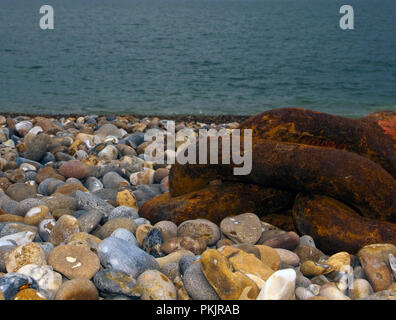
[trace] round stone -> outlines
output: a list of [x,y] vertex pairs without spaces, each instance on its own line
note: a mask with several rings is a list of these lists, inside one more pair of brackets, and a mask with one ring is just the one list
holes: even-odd
[[131,275],[135,278],[147,269],[157,269],[161,268],[155,258],[136,246],[133,246],[125,240],[113,237],[108,237],[101,242],[98,248],[98,254],[101,263],[105,268],[124,272]]
[[14,296],[13,300],[47,300],[45,296],[38,291],[30,288],[26,289],[24,289],[20,291]]
[[98,300],[99,298],[98,292],[94,284],[89,280],[85,278],[78,278],[70,280],[64,282],[59,289],[55,297],[55,300]]
[[130,243],[130,244],[135,246],[139,246],[139,245],[135,236],[129,230],[122,228],[117,228],[111,235],[111,237],[115,237],[117,238],[122,239]]
[[316,247],[315,243],[312,237],[308,235],[304,235],[300,237],[300,245],[303,246],[307,246]]
[[172,238],[177,237],[177,232],[178,228],[176,224],[171,221],[163,220],[164,221],[160,221],[155,224],[154,227],[160,231],[163,239],[165,241]]
[[6,266],[7,272],[16,272],[25,265],[31,264],[35,264],[40,266],[46,264],[46,259],[45,254],[41,247],[36,243],[31,242],[27,244],[19,246],[12,250],[8,255],[6,259]]
[[93,277],[95,273],[99,271],[100,267],[100,262],[98,256],[86,247],[84,246],[61,245],[54,248],[50,253],[48,258],[48,262],[54,269],[70,279],[79,278],[85,278],[89,279]]
[[326,283],[328,284],[324,284],[321,286],[319,295],[329,299],[332,300],[351,300],[348,296],[344,295],[335,285],[331,283]]
[[134,208],[127,206],[118,206],[109,213],[108,219],[109,221],[115,218],[125,217],[126,218],[135,219],[139,218],[138,212]]
[[299,245],[293,252],[299,256],[301,264],[302,263],[306,261],[309,260],[316,262],[326,257],[324,253],[315,247],[303,245],[304,246]]
[[55,295],[62,283],[62,275],[56,272],[51,267],[47,265],[40,266],[33,264],[29,264],[22,267],[18,270],[18,274],[23,274],[32,278],[36,281],[40,289],[48,293],[48,299],[52,299]]
[[137,280],[137,285],[141,293],[141,300],[176,300],[177,296],[176,289],[173,283],[162,273],[157,270],[147,270],[140,275]]
[[42,220],[47,218],[51,218],[50,212],[48,207],[44,205],[39,205],[41,206],[34,207],[27,211],[24,218],[24,223],[28,225],[31,225],[38,226]]
[[182,249],[188,250],[192,252],[196,255],[198,255],[205,251],[207,247],[206,245],[206,241],[201,239],[194,239],[190,237],[186,236],[181,237],[173,238],[172,238],[164,242],[161,247],[161,251],[167,254],[171,253],[177,250]]
[[178,263],[181,258],[189,256],[191,257],[195,257],[195,256],[191,251],[183,249],[182,249],[175,251],[163,257],[159,258],[156,259],[161,268],[167,264],[176,263]]
[[255,214],[251,213],[245,213],[233,217],[229,217],[222,220],[220,227],[221,231],[230,239],[237,243],[246,243],[255,244],[260,238],[262,232],[261,223],[259,219]]
[[298,255],[291,251],[284,249],[279,248],[275,248],[275,250],[278,254],[280,258],[281,263],[286,265],[297,266],[299,265],[300,261],[300,259]]
[[26,199],[36,197],[36,188],[28,184],[22,183],[15,183],[8,187],[6,191],[7,195],[12,199],[19,202]]
[[293,297],[295,289],[296,272],[292,269],[284,269],[274,272],[268,279],[258,295],[257,300],[291,300]]
[[115,230],[119,228],[123,228],[128,230],[134,234],[136,233],[137,227],[136,222],[135,224],[134,220],[127,218],[121,217],[119,218],[115,218],[105,223],[104,225],[94,232],[94,235],[100,238],[100,239],[104,239],[110,236]]
[[68,215],[62,215],[58,220],[53,228],[48,241],[54,244],[55,246],[63,243],[68,241],[72,235],[76,233],[81,231],[79,222],[78,221],[75,217]]
[[298,235],[294,232],[290,232],[284,233],[269,239],[263,242],[263,244],[274,248],[281,248],[289,250],[293,250],[296,249],[299,244],[300,239]]
[[97,253],[97,251],[98,247],[102,240],[95,236],[94,235],[83,232],[79,232],[74,234],[73,234],[66,244],[71,245],[77,245],[84,246],[90,249],[92,252]]
[[374,292],[372,287],[368,281],[364,279],[357,279],[353,281],[353,287],[349,289],[349,295],[353,300],[361,299],[365,298],[369,296]]
[[109,296],[120,295],[124,295],[129,297],[138,298],[139,294],[136,289],[136,280],[130,275],[120,271],[116,271],[107,269],[103,269],[96,273],[93,279],[95,285],[103,297]]
[[77,218],[78,221],[80,225],[80,229],[82,233],[83,232],[89,233],[97,227],[100,223],[103,217],[103,213],[99,211],[95,210],[90,210],[88,211],[87,211]]
[[206,219],[196,219],[194,220],[189,220],[182,223],[178,226],[177,234],[179,237],[188,236],[195,239],[201,239],[206,241],[208,246],[215,245],[220,238],[220,230],[218,226],[212,222]]
[[133,208],[136,210],[138,210],[138,208],[135,196],[134,195],[131,190],[127,189],[120,191],[117,194],[117,202],[119,206],[125,206]]
[[68,178],[73,177],[77,179],[82,179],[88,176],[89,174],[89,167],[82,162],[78,160],[70,160],[63,164],[58,170],[61,175]]

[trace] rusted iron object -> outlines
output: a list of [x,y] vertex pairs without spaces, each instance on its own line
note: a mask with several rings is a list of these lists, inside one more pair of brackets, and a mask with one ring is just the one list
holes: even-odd
[[295,194],[290,192],[248,184],[236,183],[225,183],[220,186],[211,186],[207,188],[181,196],[172,198],[169,193],[165,193],[149,200],[145,202],[139,211],[139,215],[154,223],[164,220],[170,220],[177,224],[190,219],[205,218],[215,223],[219,223],[226,217],[232,215],[236,215],[248,212],[253,212],[259,216],[288,209],[292,207]]
[[[283,108],[272,110],[255,115],[242,122],[239,129],[252,129],[253,133],[253,139],[265,139],[283,142],[289,142],[348,150],[370,159],[379,164],[385,169],[394,177],[396,177],[396,151],[392,137],[396,137],[396,116],[392,112],[377,114],[378,121],[366,121],[369,119],[375,119],[376,115],[372,114],[371,118],[352,119],[304,109],[294,108]],[[391,127],[393,123],[393,130]]]
[[[216,164],[199,165],[189,164],[182,165],[177,163],[171,167],[169,179],[170,191],[172,196],[177,196],[201,189],[207,186],[210,181],[218,179],[225,181],[239,181],[285,190],[323,194],[344,202],[357,209],[365,216],[376,219],[396,222],[396,180],[378,164],[354,153],[343,150],[299,144],[254,139],[252,149],[252,172],[248,175],[233,175],[233,169],[236,165],[231,161],[230,165]],[[219,156],[218,163],[221,163],[221,146],[219,143]]]
[[331,254],[342,251],[346,251],[353,254],[367,244],[380,243],[391,243],[396,245],[396,224],[363,217],[353,210],[344,204],[332,198],[320,195],[299,194],[297,197],[293,207],[293,217],[295,225],[299,233],[312,236],[317,246],[327,254]]

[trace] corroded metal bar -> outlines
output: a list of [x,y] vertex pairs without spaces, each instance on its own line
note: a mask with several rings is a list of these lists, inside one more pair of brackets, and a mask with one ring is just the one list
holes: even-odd
[[[243,176],[232,175],[234,164],[226,165],[198,165],[188,164],[184,165],[176,164],[172,166],[169,178],[171,196],[177,196],[204,188],[213,180],[220,179],[224,181],[238,181],[256,184],[263,186],[300,192],[307,192],[327,195],[344,202],[357,209],[365,216],[373,218],[392,222],[396,221],[396,180],[385,170],[381,166],[370,160],[354,153],[343,150],[299,144],[255,139],[252,148],[252,171],[249,175]],[[219,150],[219,163],[221,163],[221,150]]]
[[[353,152],[370,159],[379,164],[390,173],[394,177],[396,177],[396,153],[395,142],[392,138],[392,134],[396,137],[396,117],[392,112],[372,114],[370,118],[354,119],[303,109],[293,108],[282,108],[268,111],[253,116],[241,123],[240,129],[253,129],[253,138],[265,139],[283,142],[288,142],[327,147],[347,150]],[[369,119],[378,119],[378,121],[366,121]],[[393,122],[393,132],[390,128]]]
[[207,188],[181,196],[172,198],[169,193],[162,194],[145,202],[139,211],[139,215],[149,220],[153,223],[163,220],[170,220],[177,224],[190,219],[204,218],[216,223],[220,223],[222,219],[231,215],[235,215],[247,212],[252,212],[260,216],[267,214],[284,210],[291,208],[296,194],[285,191],[248,184],[236,183],[225,183],[219,186],[211,186]]
[[325,196],[315,195],[299,194],[296,199],[293,209],[293,215],[294,223],[299,233],[312,236],[319,248],[326,253],[331,254],[342,251],[346,251],[354,254],[361,248],[367,244],[382,243],[392,243],[396,245],[396,224],[362,217],[356,212],[344,204],[334,199]]

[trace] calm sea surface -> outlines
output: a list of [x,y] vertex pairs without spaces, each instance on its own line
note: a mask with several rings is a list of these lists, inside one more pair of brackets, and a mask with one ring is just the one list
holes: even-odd
[[[251,114],[277,107],[297,106],[342,115],[356,117],[381,109],[396,110],[396,0],[104,0],[0,0],[0,112],[65,113],[213,114]],[[42,31],[39,27],[39,8],[46,3],[52,5],[55,12],[55,30]],[[344,4],[352,5],[355,12],[355,31],[344,31],[339,28],[340,8]]]

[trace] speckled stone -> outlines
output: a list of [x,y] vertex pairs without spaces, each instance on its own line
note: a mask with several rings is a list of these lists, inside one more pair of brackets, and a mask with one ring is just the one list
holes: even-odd
[[196,255],[198,255],[205,251],[207,247],[206,245],[206,241],[201,239],[196,239],[186,236],[182,236],[184,237],[171,238],[164,242],[161,247],[161,251],[167,254],[171,253],[177,250],[183,249],[188,250],[192,252]]
[[79,222],[78,221],[75,217],[67,215],[63,215],[65,216],[60,217],[53,228],[49,238],[48,241],[54,244],[55,246],[63,243],[68,241],[72,235],[76,233],[81,231]]
[[31,264],[35,264],[40,266],[46,264],[46,259],[45,254],[41,247],[36,243],[31,242],[27,244],[19,246],[12,250],[8,255],[6,259],[6,266],[7,272],[16,272],[25,265]]
[[61,175],[68,178],[73,177],[77,179],[81,179],[87,177],[89,174],[89,167],[82,162],[78,160],[70,160],[63,164],[58,170]]
[[61,245],[54,248],[50,253],[48,259],[48,264],[52,266],[54,270],[59,272],[65,276],[70,279],[79,278],[85,278],[89,279],[93,277],[95,273],[99,271],[100,267],[100,263],[99,259],[97,255],[87,248],[83,246]]
[[165,255],[161,250],[161,247],[163,243],[163,241],[161,233],[158,229],[154,228],[149,231],[144,239],[143,239],[141,247],[145,251],[156,258],[157,258],[161,257]]
[[164,274],[157,270],[147,270],[140,275],[137,279],[137,286],[141,293],[141,300],[176,300],[177,295],[176,288],[174,285]]
[[112,234],[112,232],[119,228],[123,228],[128,230],[134,234],[136,233],[137,226],[134,220],[127,218],[122,217],[118,218],[115,218],[107,222],[102,226],[98,229],[93,232],[93,234],[101,239],[104,239],[108,237]]
[[301,264],[302,263],[308,260],[310,260],[316,262],[320,261],[322,258],[326,257],[324,253],[318,249],[314,247],[310,246],[303,246],[299,245],[293,252],[299,256]]
[[98,292],[94,284],[89,280],[85,278],[78,278],[70,280],[64,282],[59,289],[55,297],[55,300],[98,300],[99,298]]
[[143,240],[149,232],[151,230],[154,228],[152,225],[148,224],[142,224],[137,227],[135,235],[139,245],[140,247],[142,244]]
[[126,217],[124,218],[137,219],[139,218],[138,212],[134,208],[127,206],[118,206],[109,213],[108,219],[109,221],[115,218]]
[[195,300],[220,300],[220,299],[216,292],[210,284],[203,273],[199,261],[190,265],[184,273],[183,280],[185,288],[191,298]]
[[95,236],[94,235],[83,232],[79,232],[72,235],[70,239],[68,240],[66,244],[71,245],[77,245],[84,246],[90,249],[92,252],[97,253],[97,251],[98,247],[102,240]]
[[110,296],[123,295],[134,298],[136,299],[140,297],[138,290],[136,290],[136,280],[130,275],[120,271],[116,271],[107,269],[103,269],[96,273],[93,279],[93,281],[100,293],[100,295],[105,297]]
[[236,243],[246,243],[255,244],[259,240],[262,233],[262,229],[260,220],[255,214],[251,213],[246,213],[235,216],[223,219],[220,225],[220,229],[225,235]]
[[201,239],[207,242],[207,245],[210,246],[215,245],[220,238],[220,229],[217,225],[210,221],[206,219],[196,219],[194,220],[189,220],[182,223],[178,226],[177,233],[179,237],[187,236],[191,237],[195,239]]
[[171,221],[164,220],[156,223],[154,226],[156,228],[160,231],[163,239],[163,241],[167,241],[167,240],[172,238],[177,237],[177,233],[178,229],[177,225]]
[[80,225],[80,229],[82,233],[83,232],[89,233],[97,227],[101,221],[103,217],[103,213],[99,211],[93,210],[89,210],[77,218],[78,221]]

